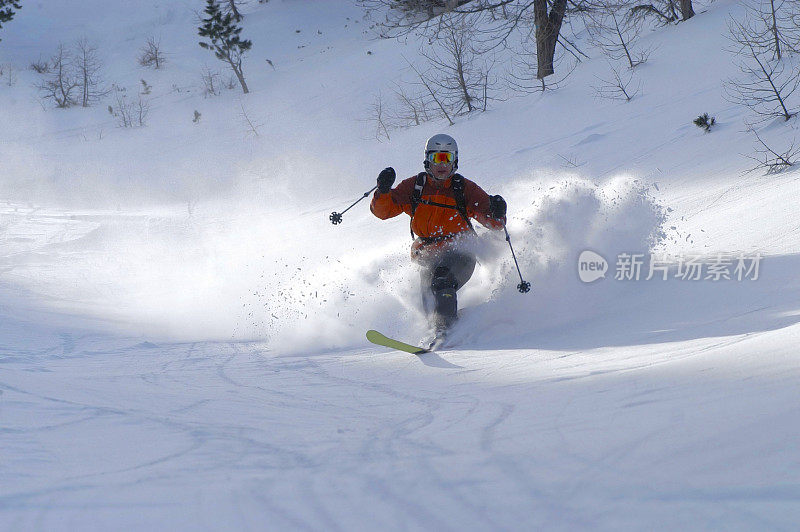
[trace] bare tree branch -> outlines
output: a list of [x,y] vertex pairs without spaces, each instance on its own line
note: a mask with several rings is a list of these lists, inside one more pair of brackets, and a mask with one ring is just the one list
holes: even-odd
[[141,49],[138,61],[141,66],[148,67],[152,67],[155,69],[160,69],[165,62],[164,52],[161,49],[160,41],[151,36],[147,40],[146,45]]
[[761,169],[766,169],[766,175],[775,174],[795,165],[797,161],[797,156],[800,155],[800,147],[795,146],[795,139],[788,148],[782,151],[777,151],[768,145],[759,135],[755,129],[749,130],[754,134],[760,147],[756,147],[757,156],[743,155],[746,157],[757,162],[756,166],[747,171],[750,172]]
[[241,115],[247,127],[249,132],[253,134],[254,136],[259,137],[260,135],[258,128],[264,124],[256,122],[250,118],[244,107],[240,101]]
[[91,103],[95,103],[110,92],[110,89],[103,87],[102,76],[101,78],[102,63],[98,57],[97,48],[91,45],[85,37],[77,41],[75,47],[76,56],[74,62],[77,73],[78,85],[81,90],[81,97],[80,102],[83,107],[88,107]]
[[125,88],[114,86],[115,102],[115,106],[109,106],[109,111],[117,120],[118,125],[123,128],[144,127],[149,113],[149,103],[140,93],[135,101],[128,100]]
[[441,111],[443,115],[448,121],[449,125],[455,125],[451,118],[449,114],[443,104],[436,95],[430,84],[426,81],[425,77],[411,62],[406,59],[407,62],[411,68],[416,74],[422,84],[427,90],[431,97],[437,105]]
[[36,87],[45,94],[42,98],[52,100],[58,108],[66,108],[78,103],[75,93],[77,88],[80,87],[80,81],[75,75],[72,66],[72,56],[66,48],[60,43],[56,52],[50,61],[51,69],[50,76]]
[[621,13],[617,7],[610,5],[607,7],[587,15],[586,29],[589,33],[591,42],[602,49],[605,54],[614,60],[625,59],[631,69],[647,61],[649,50],[637,51],[634,48],[641,34],[642,20],[637,17]]
[[734,47],[733,52],[748,57],[738,63],[743,77],[729,80],[725,84],[726,97],[731,102],[749,107],[762,121],[781,116],[787,121],[796,113],[796,109],[788,104],[789,99],[800,85],[800,71],[791,64],[787,65],[787,59],[779,60],[771,60],[763,56],[753,35],[750,31],[750,27],[731,19],[729,26],[730,38]]
[[783,0],[759,0],[755,2],[745,3],[746,13],[740,24],[747,33],[754,48],[762,55],[770,55],[772,59],[782,59],[785,54],[796,54],[800,49],[800,2]]
[[430,66],[431,83],[439,89],[438,96],[448,108],[456,114],[469,113],[477,109],[485,109],[490,98],[488,78],[491,66],[484,61],[479,60],[472,44],[472,31],[460,21],[448,21],[442,31],[440,40],[433,45],[422,49],[420,54],[426,58]]
[[388,140],[390,140],[389,128],[387,118],[387,114],[382,95],[379,93],[376,94],[370,109],[371,113],[371,120],[375,122],[376,127],[375,134],[375,138],[380,141],[382,135]]
[[633,79],[634,75],[630,70],[625,75],[621,74],[620,69],[611,65],[611,76],[607,78],[596,77],[602,84],[593,87],[598,97],[609,99],[629,101],[634,97],[641,92],[641,82],[635,83]]
[[433,117],[429,109],[428,101],[423,95],[415,94],[409,94],[401,84],[396,83],[394,91],[399,106],[394,113],[394,119],[402,126],[415,126],[432,119]]

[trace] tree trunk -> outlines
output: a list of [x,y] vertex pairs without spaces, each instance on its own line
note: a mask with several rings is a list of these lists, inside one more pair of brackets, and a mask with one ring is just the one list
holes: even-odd
[[537,78],[542,79],[554,73],[554,57],[559,35],[565,12],[567,0],[553,0],[552,7],[549,14],[547,0],[534,0],[534,7],[536,33],[537,55]]
[[248,94],[249,90],[244,78],[243,73],[240,66],[234,66],[234,71],[242,88],[244,94]]
[[692,0],[680,0],[680,5],[682,20],[687,20],[695,15],[692,4]]
[[472,98],[469,93],[466,81],[464,77],[463,66],[460,59],[457,67],[458,81],[462,94],[462,98],[467,107],[467,112],[470,113],[473,111]]
[[85,63],[81,65],[83,78],[83,82],[82,107],[88,107],[89,93],[89,86],[88,71]]
[[242,89],[244,94],[248,94],[249,90],[244,78],[242,67],[242,63],[241,56],[234,56],[230,50],[227,50],[226,53],[227,54],[224,58],[229,64],[237,77]]
[[[770,0],[771,2],[772,26],[771,30],[773,34],[775,49],[775,54],[777,59],[780,60],[781,58],[781,47],[778,29],[777,28],[777,24],[776,9],[774,4],[774,0]],[[800,20],[797,21],[800,22]]]
[[614,24],[615,30],[628,61],[631,69],[635,67],[633,60],[628,47],[628,43],[625,38],[619,26],[618,21],[615,14],[612,11],[612,17]]

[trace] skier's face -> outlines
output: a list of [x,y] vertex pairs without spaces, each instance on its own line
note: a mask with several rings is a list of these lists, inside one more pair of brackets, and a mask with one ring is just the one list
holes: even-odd
[[451,176],[454,170],[455,154],[451,152],[430,152],[427,156],[427,160],[429,164],[429,172],[436,180],[444,180]]
[[431,174],[435,179],[440,180],[444,180],[451,176],[453,172],[453,163],[440,163],[442,164],[431,163],[429,166],[429,170]]

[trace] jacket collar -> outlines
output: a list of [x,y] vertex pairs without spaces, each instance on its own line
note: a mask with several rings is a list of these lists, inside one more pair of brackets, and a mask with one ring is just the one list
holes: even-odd
[[436,180],[429,172],[427,175],[426,182],[430,184],[433,188],[440,189],[446,189],[451,188],[452,182],[452,176],[448,178],[443,181]]

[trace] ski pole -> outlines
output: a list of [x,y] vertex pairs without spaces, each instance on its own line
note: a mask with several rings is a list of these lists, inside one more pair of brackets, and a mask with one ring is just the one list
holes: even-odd
[[329,219],[333,225],[339,225],[342,221],[342,215],[362,200],[370,195],[373,191],[377,189],[377,185],[365,193],[364,193],[362,197],[357,200],[346,209],[340,213],[338,212],[332,212],[329,217]]
[[512,255],[514,261],[521,281],[517,286],[518,291],[521,293],[528,293],[531,289],[531,283],[524,280],[522,276],[516,256],[512,246],[510,236],[506,227],[504,223],[503,227],[505,232],[506,237],[506,241],[508,242]]

